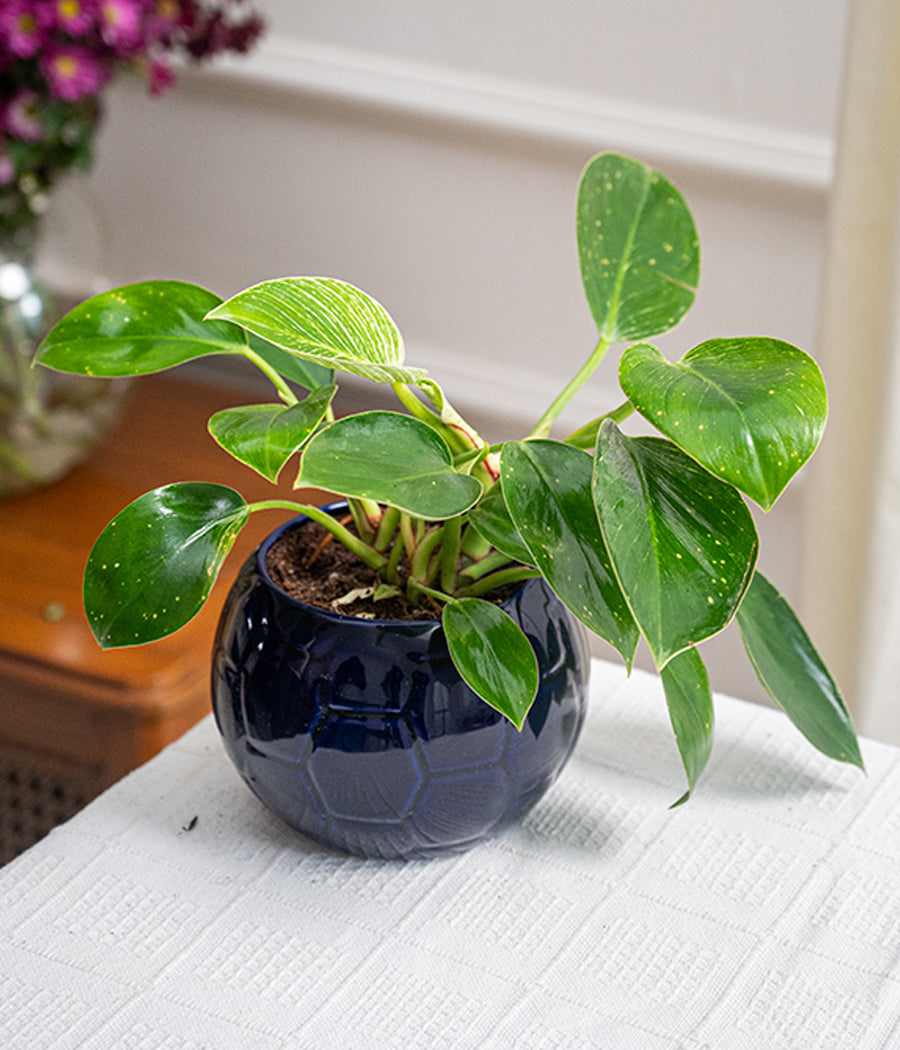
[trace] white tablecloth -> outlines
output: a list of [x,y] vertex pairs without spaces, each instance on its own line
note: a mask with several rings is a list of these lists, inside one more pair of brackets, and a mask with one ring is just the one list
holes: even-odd
[[668,810],[684,787],[658,678],[595,662],[590,715],[575,754],[557,784],[519,828],[452,860],[402,863],[361,861],[327,852],[281,825],[259,805],[228,762],[209,719],[0,872],[0,1045],[6,1050],[276,1050],[455,1050],[522,1047],[526,1050],[864,1050],[900,1047],[900,750],[864,741],[868,775],[819,757],[779,712],[719,697],[714,756],[694,798],[680,810]]

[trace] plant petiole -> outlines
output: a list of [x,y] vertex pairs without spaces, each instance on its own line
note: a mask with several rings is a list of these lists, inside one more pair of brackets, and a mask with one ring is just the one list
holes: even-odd
[[485,576],[471,585],[459,591],[456,597],[474,597],[486,593],[510,583],[521,582],[541,575],[540,570],[517,564]]
[[547,437],[551,427],[563,410],[583,386],[599,365],[605,356],[611,344],[609,339],[601,337],[593,351],[585,363],[554,400],[531,432],[530,437]]
[[289,510],[299,515],[304,515],[317,522],[329,531],[343,544],[374,570],[379,571],[388,561],[384,554],[376,550],[357,536],[326,511],[313,505],[306,505],[286,500],[274,499],[247,504],[248,513],[273,509]]

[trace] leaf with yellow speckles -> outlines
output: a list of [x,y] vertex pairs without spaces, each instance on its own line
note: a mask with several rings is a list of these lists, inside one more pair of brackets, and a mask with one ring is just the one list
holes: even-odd
[[613,421],[607,419],[600,428],[594,462],[593,496],[600,525],[618,582],[658,667],[662,667],[676,654],[724,629],[731,620],[750,581],[758,551],[758,539],[753,519],[740,494],[730,485],[713,476],[671,442],[659,437],[626,438]]
[[714,716],[712,693],[707,671],[696,648],[689,648],[671,659],[660,672],[671,723],[688,782],[688,791],[673,804],[673,808],[687,801],[708,761],[712,747]]
[[34,361],[59,371],[96,377],[128,377],[158,372],[206,355],[247,353],[247,336],[240,328],[226,321],[206,322],[204,316],[222,301],[220,297],[202,287],[178,281],[151,281],[124,286],[97,295],[78,305],[56,324],[38,348]]
[[693,218],[682,196],[662,174],[634,160],[614,154],[600,154],[589,163],[582,176],[577,203],[577,239],[583,287],[601,337],[611,342],[645,338],[674,328],[694,302],[699,275],[700,254],[698,237]]
[[223,562],[250,514],[245,500],[229,487],[209,483],[189,482],[169,485],[150,491],[129,504],[105,527],[90,553],[84,576],[84,605],[92,631],[102,648],[115,648],[146,643],[172,634],[192,619],[206,601]]
[[708,340],[686,353],[679,363],[669,363],[655,347],[645,342],[627,347],[620,360],[619,377],[624,392],[640,414],[716,476],[726,480],[767,510],[814,452],[824,431],[827,413],[827,395],[821,371],[809,354],[786,342],[765,336]]
[[613,572],[591,499],[591,457],[586,453],[552,440],[532,440],[520,443],[510,442],[504,446],[501,459],[502,492],[519,535],[531,552],[528,561],[537,566],[561,600],[578,619],[617,650],[631,669],[640,635]]

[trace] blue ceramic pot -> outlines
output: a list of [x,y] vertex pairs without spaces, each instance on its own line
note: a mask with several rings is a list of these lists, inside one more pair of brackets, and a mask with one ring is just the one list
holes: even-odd
[[323,844],[360,856],[385,858],[420,857],[462,851],[502,830],[527,812],[553,783],[571,752],[584,721],[589,664],[584,631],[540,578],[530,580],[503,606],[531,639],[540,664],[540,690],[521,733],[479,698],[462,682],[449,656],[440,621],[365,620],[324,611],[293,599],[273,583],[265,568],[267,551],[285,530],[300,527],[309,519],[297,518],[273,533],[244,565],[226,601],[215,641],[212,678],[213,709],[226,749],[244,780],[269,809],[295,828]]

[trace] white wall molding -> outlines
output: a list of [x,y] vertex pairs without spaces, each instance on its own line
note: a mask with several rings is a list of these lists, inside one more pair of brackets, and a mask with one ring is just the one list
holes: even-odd
[[192,79],[229,80],[302,96],[323,98],[399,112],[427,120],[450,121],[497,133],[525,136],[594,150],[600,146],[630,152],[660,163],[774,182],[816,192],[828,191],[832,180],[833,144],[830,138],[600,97],[353,50],[270,35],[251,55],[219,62],[199,72],[185,71]]

